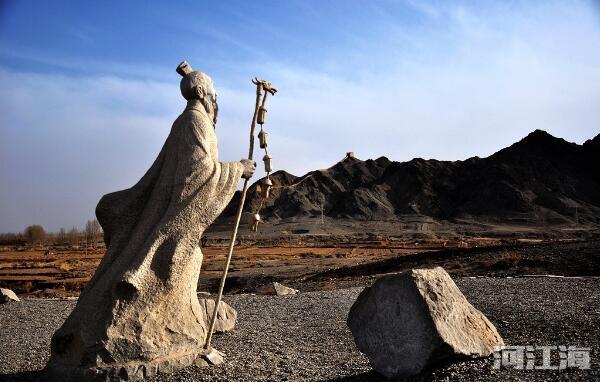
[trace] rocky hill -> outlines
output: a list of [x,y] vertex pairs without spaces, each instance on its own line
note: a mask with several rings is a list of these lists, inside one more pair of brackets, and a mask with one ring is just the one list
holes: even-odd
[[[320,216],[322,208],[325,216],[335,218],[348,218],[360,220],[393,220],[412,215],[421,215],[444,220],[471,218],[484,218],[488,221],[531,224],[600,224],[600,135],[580,145],[557,138],[541,130],[536,130],[520,141],[486,158],[473,157],[463,161],[445,161],[417,159],[406,162],[395,162],[383,157],[363,161],[350,156],[328,169],[313,171],[299,178],[282,170],[273,174],[274,189],[271,197],[264,205],[261,214],[264,219],[272,221],[286,218]],[[259,181],[251,185],[245,210],[256,209],[261,197],[255,190]],[[234,215],[239,199],[238,192],[220,219],[227,219]]]

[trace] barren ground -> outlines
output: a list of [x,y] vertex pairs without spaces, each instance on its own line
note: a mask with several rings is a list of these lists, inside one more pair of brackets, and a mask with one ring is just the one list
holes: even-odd
[[[360,291],[360,287],[303,293],[292,296],[260,296],[243,294],[227,296],[226,300],[239,312],[239,320],[233,332],[215,337],[214,346],[227,354],[227,363],[216,367],[201,369],[193,366],[175,374],[156,377],[153,382],[198,381],[378,381],[383,379],[371,369],[365,356],[358,352],[345,322],[348,310]],[[483,312],[496,326],[508,345],[573,345],[591,348],[592,370],[571,369],[548,371],[537,370],[493,369],[493,358],[446,364],[427,371],[412,381],[440,381],[453,380],[476,381],[503,381],[512,380],[535,381],[587,381],[600,379],[600,339],[597,335],[600,329],[600,279],[596,278],[457,278],[456,282],[472,304]],[[75,301],[47,300],[30,300],[0,306],[0,320],[2,327],[0,334],[0,381],[42,381],[44,376],[39,371],[47,361],[50,337],[74,307]]]
[[[536,227],[444,224],[423,221],[411,222],[363,222],[345,221],[322,225],[309,220],[301,223],[294,222],[264,225],[260,233],[251,233],[243,228],[236,246],[226,289],[227,293],[251,292],[258,286],[271,281],[283,281],[294,284],[310,282],[314,290],[332,288],[331,282],[336,283],[354,275],[374,274],[405,269],[410,266],[443,265],[449,272],[461,275],[545,273],[594,275],[600,272],[594,261],[600,247],[596,230],[576,229],[562,227],[546,230]],[[0,247],[0,286],[9,288],[20,294],[33,297],[57,297],[76,296],[91,276],[104,254],[104,245],[98,245],[96,249],[83,249],[75,246],[31,247]],[[199,290],[215,290],[223,267],[228,243],[229,225],[216,225],[209,234],[210,240],[203,248],[204,258],[199,283]],[[528,248],[543,248],[532,253]]]
[[[509,237],[466,235],[424,235],[415,232],[399,237],[367,233],[359,237],[346,235],[343,231],[318,233],[310,234],[263,235],[243,234],[234,254],[231,271],[226,287],[226,299],[240,314],[234,332],[216,337],[214,346],[228,354],[227,363],[211,369],[189,368],[173,375],[159,377],[154,381],[250,381],[254,380],[327,381],[377,381],[382,379],[370,369],[367,359],[357,351],[345,323],[347,313],[362,287],[369,285],[382,274],[418,267],[443,266],[452,276],[470,301],[490,318],[509,345],[572,345],[592,348],[593,370],[536,371],[494,370],[490,359],[448,364],[428,371],[414,380],[600,380],[598,361],[600,313],[600,237],[589,232],[564,237],[558,233],[540,237],[530,230],[523,231],[523,236]],[[91,275],[104,253],[104,249],[88,250],[55,247],[51,249],[19,248],[0,248],[0,285],[12,288],[24,298],[23,302],[0,305],[0,381],[44,380],[39,371],[47,360],[50,337],[73,308],[75,301],[47,298],[75,296]],[[227,232],[212,237],[203,251],[205,257],[198,289],[214,293],[225,258]],[[258,286],[271,281],[279,281],[300,290],[300,295],[276,297],[250,295]],[[573,278],[531,277],[546,274],[569,276]]]

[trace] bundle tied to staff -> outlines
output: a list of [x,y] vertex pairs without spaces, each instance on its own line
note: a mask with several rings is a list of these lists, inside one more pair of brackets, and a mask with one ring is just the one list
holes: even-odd
[[257,116],[256,121],[260,126],[260,130],[258,134],[259,143],[259,147],[264,150],[263,162],[266,175],[264,179],[257,185],[257,191],[261,197],[261,201],[257,210],[249,216],[248,226],[253,231],[257,231],[258,225],[261,221],[260,212],[265,201],[269,198],[273,183],[270,177],[272,170],[272,157],[268,152],[268,134],[264,128],[265,118],[267,110],[266,107],[266,97],[268,93],[274,94],[277,90],[271,86],[271,84],[262,80],[256,79],[252,82],[256,84],[262,81],[262,86],[265,90],[265,94],[257,111]]

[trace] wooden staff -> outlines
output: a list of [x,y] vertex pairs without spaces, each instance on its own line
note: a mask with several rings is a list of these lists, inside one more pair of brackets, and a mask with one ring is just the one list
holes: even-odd
[[[204,348],[209,350],[219,306],[222,298],[223,291],[231,260],[239,226],[242,214],[248,187],[249,179],[245,178],[242,193],[236,217],[235,224],[228,249],[228,254],[224,270],[221,279],[213,313],[210,323],[207,337]],[[256,97],[254,114],[251,124],[248,160],[253,160],[254,140],[254,136],[258,112],[261,105],[261,97],[262,99],[262,106],[264,106],[268,92],[273,95],[278,91],[268,82],[256,78],[252,81],[256,86]],[[263,97],[263,89],[265,93]]]

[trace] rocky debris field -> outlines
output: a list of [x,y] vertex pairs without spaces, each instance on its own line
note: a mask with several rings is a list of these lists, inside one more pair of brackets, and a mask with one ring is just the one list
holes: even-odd
[[[302,293],[285,296],[230,295],[225,300],[238,311],[238,323],[232,332],[215,336],[213,345],[227,354],[227,363],[213,368],[188,368],[175,374],[158,376],[153,382],[184,381],[379,381],[383,378],[372,370],[365,356],[357,350],[346,323],[348,311],[362,289],[353,288]],[[514,380],[533,381],[552,380],[587,381],[600,379],[600,278],[552,278],[546,277],[524,278],[483,278],[454,278],[457,284],[469,301],[492,321],[508,345],[571,345],[591,348],[592,370],[567,369],[558,371],[501,369],[493,369],[493,358],[445,364],[429,370],[410,380],[423,381],[463,380],[468,381],[499,381]],[[48,359],[49,342],[52,334],[59,326],[74,306],[74,301],[50,300],[25,300],[21,302],[0,305],[0,381],[43,381],[43,375],[38,372]]]

